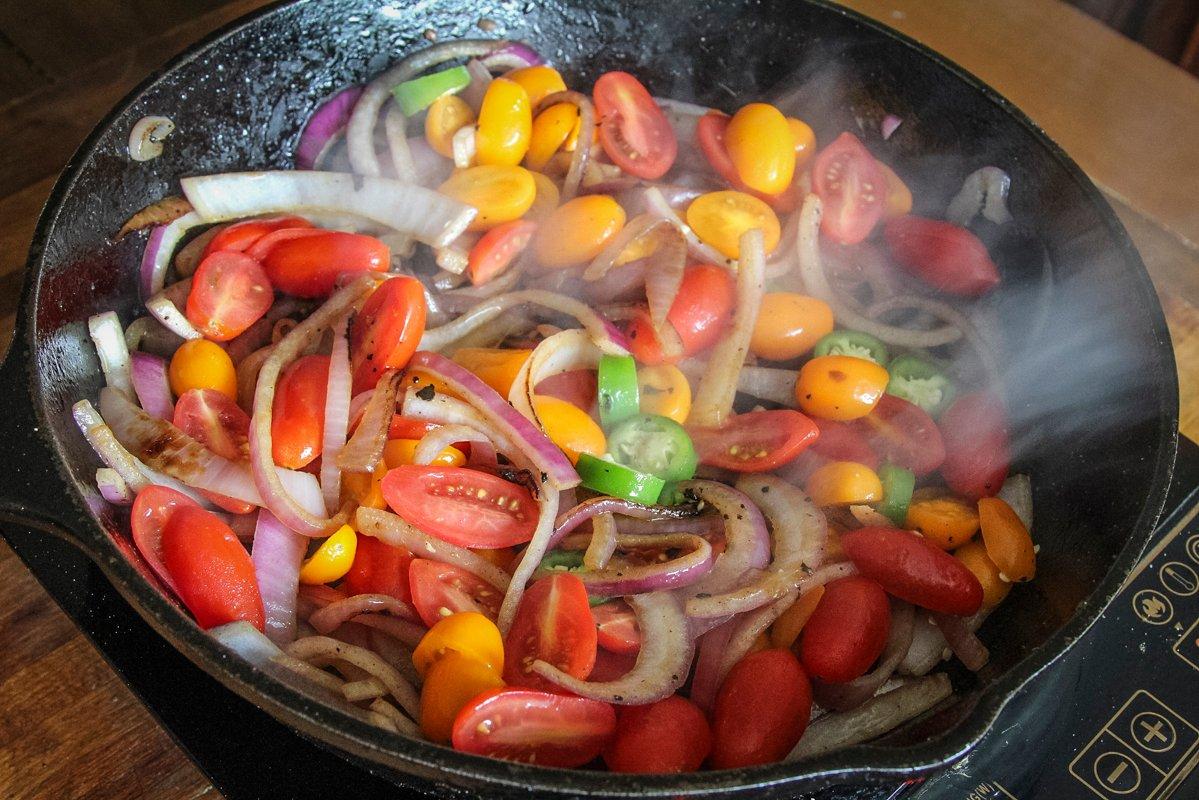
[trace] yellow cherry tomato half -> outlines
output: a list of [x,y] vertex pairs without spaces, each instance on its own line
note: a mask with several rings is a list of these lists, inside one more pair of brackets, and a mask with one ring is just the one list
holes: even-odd
[[1003,579],[1013,582],[1029,581],[1035,576],[1035,547],[1027,528],[1007,503],[998,497],[983,497],[978,502],[978,508],[982,540],[988,555],[998,568]]
[[913,198],[910,190],[907,186],[892,169],[881,161],[876,162],[886,177],[887,195],[884,210],[884,216],[889,219],[907,215],[912,211]]
[[475,122],[475,115],[473,110],[459,95],[450,94],[439,97],[431,104],[427,112],[425,122],[425,133],[428,143],[436,152],[448,158],[453,158],[452,140],[455,133],[462,128]]
[[800,294],[784,292],[771,292],[764,295],[752,335],[750,349],[756,356],[770,360],[785,360],[795,358],[810,351],[820,339],[834,330],[834,315],[829,305],[819,299]]
[[746,231],[757,228],[762,230],[765,242],[765,248],[768,253],[777,246],[780,236],[780,224],[774,211],[762,200],[741,192],[726,190],[704,194],[692,201],[686,212],[686,222],[703,242],[711,246],[728,258],[737,259],[740,255],[740,238]]
[[801,410],[810,415],[836,421],[847,421],[863,417],[871,412],[883,394],[889,379],[887,370],[874,362],[850,356],[831,355],[811,359],[801,368],[796,385],[796,398]]
[[482,662],[457,653],[449,653],[435,663],[426,675],[421,694],[420,713],[421,733],[432,742],[448,743],[451,738],[454,720],[463,707],[478,695],[488,690],[504,687],[504,683],[499,674]]
[[778,195],[789,187],[793,179],[796,162],[795,139],[786,117],[772,105],[761,103],[750,103],[737,111],[729,121],[724,138],[727,150],[739,177],[750,188],[769,195]]
[[571,403],[552,396],[534,396],[532,404],[535,412],[547,437],[565,453],[572,462],[576,462],[580,453],[585,453],[598,458],[606,452],[606,438],[600,426],[583,410]]
[[353,564],[356,551],[357,535],[349,525],[343,525],[320,545],[315,552],[304,561],[299,571],[299,582],[306,585],[326,584],[343,578]]
[[795,143],[796,169],[803,167],[811,158],[816,150],[816,139],[814,131],[808,124],[798,119],[788,117],[787,122]]
[[454,353],[452,360],[473,373],[485,383],[504,397],[508,396],[519,371],[532,353],[532,349],[476,348],[460,348]]
[[684,374],[676,366],[668,364],[651,366],[639,366],[637,370],[641,413],[667,417],[680,424],[685,424],[692,404],[692,395],[689,382]]
[[823,506],[866,504],[883,500],[883,487],[877,474],[867,466],[856,462],[842,461],[825,464],[810,475],[806,484],[806,491],[816,505]]
[[488,87],[479,110],[476,140],[476,162],[482,165],[517,165],[524,157],[529,147],[532,127],[532,112],[529,96],[520,84],[504,78],[496,78]]
[[442,618],[426,632],[413,652],[413,664],[420,675],[424,676],[432,664],[450,652],[462,654],[482,663],[498,674],[503,672],[504,662],[504,649],[502,637],[496,625],[484,615],[477,612],[458,612]]
[[1012,584],[1003,580],[999,569],[987,554],[984,543],[975,540],[955,550],[953,555],[971,571],[979,581],[983,589],[983,608],[994,608],[1004,599],[1010,591]]
[[231,359],[224,349],[215,343],[204,339],[187,340],[178,347],[171,359],[169,367],[169,384],[175,395],[179,396],[192,389],[210,389],[220,392],[236,402],[237,398],[237,381],[236,372]]
[[[386,442],[383,451],[383,459],[387,469],[392,469],[398,466],[413,464],[419,440],[413,439],[391,439]],[[430,466],[436,466],[459,467],[466,463],[465,455],[455,447],[447,446],[430,462]]]
[[440,186],[438,191],[477,209],[478,214],[467,230],[483,231],[522,217],[531,207],[537,194],[537,185],[531,172],[518,166],[480,165],[457,171]]
[[592,261],[624,226],[626,219],[625,210],[609,195],[594,194],[577,197],[558,207],[541,225],[533,242],[534,254],[543,267],[562,268]]
[[344,472],[342,477],[340,498],[342,503],[352,500],[360,506],[382,510],[388,508],[381,491],[381,482],[388,468],[384,462],[380,461],[372,473],[358,473]]
[[513,70],[504,77],[522,86],[528,95],[531,107],[535,110],[545,98],[554,93],[565,91],[567,87],[558,71],[547,65],[538,65]]
[[534,119],[529,147],[525,159],[527,167],[536,171],[542,170],[556,152],[564,146],[570,137],[572,131],[579,123],[579,110],[573,103],[559,103],[549,107]]

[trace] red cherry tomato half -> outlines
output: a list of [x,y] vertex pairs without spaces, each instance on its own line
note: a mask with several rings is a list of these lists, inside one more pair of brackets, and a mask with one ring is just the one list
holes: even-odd
[[[715,344],[725,332],[731,320],[736,301],[734,278],[726,268],[698,263],[687,267],[677,295],[666,318],[675,329],[683,346],[683,356],[695,354]],[[642,313],[632,319],[627,330],[631,353],[638,362],[649,365],[656,365],[665,362],[661,348],[647,313]]]
[[354,319],[349,334],[353,381],[353,391],[357,393],[374,387],[383,373],[389,369],[399,369],[406,365],[418,346],[425,329],[426,305],[422,284],[413,277],[399,276],[386,281],[373,292]]
[[390,249],[379,240],[366,235],[334,231],[322,231],[315,234],[284,238],[273,243],[260,257],[272,285],[278,290],[297,297],[318,298],[328,296],[333,290],[340,275],[372,271],[381,272],[388,269],[390,262]]
[[814,420],[820,435],[812,446],[811,451],[830,461],[850,461],[863,464],[874,470],[880,465],[879,455],[872,449],[866,438],[855,424],[821,419]]
[[302,356],[286,368],[277,383],[272,415],[272,453],[276,464],[287,469],[300,469],[308,465],[321,454],[330,357],[323,355]]
[[261,261],[272,248],[278,243],[290,240],[324,235],[327,231],[323,229],[310,227],[306,228],[282,228],[266,234],[256,241],[245,251],[247,255],[256,260]]
[[162,548],[162,536],[165,525],[177,509],[186,506],[198,507],[196,502],[182,493],[164,486],[150,485],[137,494],[131,509],[131,523],[132,537],[137,550],[159,578],[178,595],[180,591],[163,561]]
[[633,76],[624,72],[615,71],[604,74],[596,81],[593,91],[595,108],[598,118],[600,141],[606,154],[624,171],[641,178],[651,180],[659,178],[669,170],[677,156],[677,139],[668,119],[643,85]]
[[731,188],[758,198],[772,206],[776,211],[787,213],[795,210],[799,205],[801,199],[794,185],[778,195],[769,195],[753,190],[742,181],[727,151],[724,139],[730,117],[724,113],[712,111],[699,118],[696,128],[696,136],[701,150],[712,168]]
[[534,389],[536,395],[555,397],[587,411],[595,407],[598,388],[597,371],[589,369],[580,369],[560,373],[548,377],[538,382]]
[[811,676],[830,683],[844,683],[855,679],[866,673],[885,648],[891,625],[890,608],[886,592],[876,581],[859,575],[828,582],[815,610],[803,628],[800,654],[804,667]]
[[885,208],[887,189],[886,177],[872,156],[857,138],[845,131],[818,155],[813,166],[813,191],[822,199],[823,209],[821,230],[829,239],[842,244],[854,244],[867,238],[881,217]]
[[611,706],[600,701],[526,689],[506,688],[487,691],[468,703],[454,720],[452,735],[452,746],[459,751],[545,766],[568,768],[582,766],[597,757],[616,730],[616,714]]
[[468,258],[468,268],[472,284],[477,286],[491,280],[506,271],[513,261],[529,244],[537,228],[536,222],[528,220],[514,220],[493,228],[483,235],[471,249]]
[[216,341],[229,341],[243,332],[264,315],[274,301],[274,293],[266,273],[255,260],[241,253],[225,251],[218,251],[204,258],[196,270],[185,307],[186,318],[207,338]]
[[955,491],[973,499],[993,495],[1000,489],[1008,474],[1010,461],[1010,452],[1006,415],[1001,402],[994,395],[980,392],[960,396],[940,417],[940,429],[945,442],[946,456],[941,472],[948,486]]
[[604,682],[611,681],[624,676],[635,666],[637,656],[633,654],[622,654],[614,653],[603,648],[597,648],[595,664],[588,679],[594,682]]
[[562,690],[530,670],[535,660],[544,661],[579,679],[587,679],[596,661],[597,631],[592,617],[585,586],[577,576],[569,573],[558,573],[538,580],[531,585],[522,598],[512,625],[505,639],[504,680],[511,685],[521,685],[553,692]]
[[918,476],[926,475],[939,467],[945,459],[946,452],[941,433],[933,419],[920,407],[891,394],[883,394],[871,413],[853,423],[865,438],[870,448],[885,460],[907,468]]
[[409,568],[414,556],[406,548],[390,545],[372,536],[360,535],[357,539],[354,559],[341,587],[348,595],[367,594],[384,594],[409,603],[413,602],[409,585]]
[[213,237],[205,247],[203,257],[219,251],[244,252],[264,236],[277,230],[293,228],[312,228],[312,224],[305,219],[297,216],[280,216],[271,218],[253,219],[228,225]]
[[195,617],[198,624],[205,629],[240,620],[248,621],[260,630],[264,629],[264,609],[250,555],[236,537],[232,530],[214,514],[195,505],[179,505],[168,518],[163,529],[161,542],[163,562],[174,581],[180,598]]
[[466,468],[403,465],[387,472],[381,484],[382,496],[397,514],[422,531],[441,540],[466,547],[496,549],[524,543],[531,538],[539,513],[536,502],[528,490],[492,474]]
[[930,610],[960,616],[968,616],[977,612],[982,603],[983,593],[980,582],[960,560],[913,532],[895,528],[867,527],[843,533],[840,538],[841,548],[863,575],[877,581],[888,594]]
[[[221,457],[234,461],[247,459],[250,418],[232,399],[220,392],[210,389],[192,389],[182,394],[176,403],[172,422],[178,428]],[[238,514],[251,512],[255,506],[243,501],[206,491],[198,490],[208,499],[225,510]]]
[[408,583],[412,603],[424,624],[430,628],[444,617],[454,613],[472,611],[482,614],[492,620],[496,619],[503,596],[502,592],[474,574],[452,565],[414,557],[408,568]]
[[677,773],[697,771],[712,748],[712,733],[704,713],[692,702],[678,695],[673,695],[650,705],[623,707],[619,710],[615,737],[603,751],[604,760],[610,771],[626,773]]
[[439,423],[397,415],[393,416],[388,432],[388,439],[412,439],[419,440],[426,434],[440,427]]
[[713,710],[713,745],[709,763],[713,768],[726,769],[774,762],[786,755],[801,737],[809,722],[812,696],[810,682],[800,662],[788,649],[768,649],[745,656],[730,670],[717,694]]
[[980,295],[995,287],[1000,281],[999,270],[990,257],[985,246],[976,235],[964,228],[947,222],[910,215],[906,215],[888,221],[884,227],[884,236],[894,259],[911,273],[933,287],[952,294],[971,297]]
[[793,460],[818,439],[819,430],[814,422],[802,413],[791,410],[766,410],[734,415],[721,427],[687,427],[701,463],[741,472],[762,472],[775,469]]
[[612,653],[627,655],[639,652],[641,645],[641,635],[634,612],[622,599],[592,607],[591,611],[597,630],[597,642],[598,646]]

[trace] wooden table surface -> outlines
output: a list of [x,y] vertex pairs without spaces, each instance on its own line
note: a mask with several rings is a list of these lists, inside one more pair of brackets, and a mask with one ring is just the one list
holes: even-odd
[[[1105,191],[1142,252],[1167,313],[1181,374],[1181,433],[1199,439],[1199,163],[1193,143],[1199,128],[1199,81],[1068,6],[1044,0],[845,0],[847,5],[875,17],[948,55],[1019,105],[1070,153]],[[203,34],[258,6],[264,0],[132,0],[39,0],[26,4],[0,2],[0,284],[0,345],[9,339],[27,249],[38,212],[56,176],[74,148],[106,110],[147,73]],[[0,542],[0,798],[216,798],[217,792],[124,686],[5,545]]]

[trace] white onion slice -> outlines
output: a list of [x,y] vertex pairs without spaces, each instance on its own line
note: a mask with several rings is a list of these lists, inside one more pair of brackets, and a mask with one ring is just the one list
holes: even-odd
[[451,149],[454,166],[459,169],[469,168],[473,164],[477,151],[477,138],[475,126],[467,124],[454,133],[451,140]]
[[96,470],[96,485],[105,500],[116,505],[130,505],[134,498],[134,493],[117,470],[107,467]]
[[148,300],[145,305],[150,314],[162,324],[168,330],[186,340],[191,340],[203,338],[201,334],[171,300],[160,292]]
[[995,224],[1005,224],[1013,219],[1005,204],[1010,188],[1011,180],[1007,173],[995,166],[985,166],[972,173],[965,179],[961,188],[950,202],[946,214],[948,220],[963,227],[968,225],[981,210],[984,217]]
[[294,640],[296,636],[296,603],[299,586],[299,572],[309,540],[295,533],[282,524],[269,510],[261,509],[258,514],[251,553],[251,557],[265,613],[265,632],[272,641],[281,645]]
[[325,404],[320,481],[327,514],[334,515],[340,504],[341,471],[337,464],[337,457],[345,444],[348,429],[351,394],[351,372],[346,331],[349,315],[338,318],[333,327],[333,340]]
[[192,211],[163,226],[157,226],[151,230],[143,256],[140,268],[140,289],[144,298],[149,298],[163,289],[173,253],[181,240],[191,229],[205,223],[200,215]]
[[644,190],[643,197],[646,210],[674,224],[682,233],[687,242],[688,252],[692,257],[709,264],[735,267],[735,262],[702,241],[669,204],[658,187],[650,187]]
[[164,116],[147,116],[138,120],[131,130],[128,142],[128,150],[130,157],[137,162],[143,162],[155,159],[160,156],[163,150],[163,141],[175,130],[175,125],[172,120]]
[[130,355],[121,324],[115,312],[109,311],[89,318],[88,323],[89,334],[95,346],[105,379],[106,385],[132,396],[132,384]]

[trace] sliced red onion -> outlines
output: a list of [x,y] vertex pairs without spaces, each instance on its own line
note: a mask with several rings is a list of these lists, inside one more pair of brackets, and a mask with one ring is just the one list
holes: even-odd
[[591,263],[583,273],[583,279],[596,282],[608,274],[627,247],[643,238],[652,236],[657,238],[657,246],[653,253],[645,258],[645,289],[651,320],[657,330],[666,324],[666,315],[672,306],[682,281],[686,258],[686,242],[680,230],[667,220],[653,214],[643,214],[633,218]]
[[320,105],[305,125],[296,148],[295,163],[297,169],[309,170],[314,168],[332,141],[345,129],[354,107],[363,91],[362,86],[350,86],[339,91],[331,98]]
[[[796,370],[747,365],[742,367],[738,376],[737,391],[759,399],[790,406],[794,404],[795,398],[794,390],[798,374]],[[697,359],[687,359],[677,365],[690,379],[698,381],[707,369],[706,363]]]
[[333,515],[340,505],[341,471],[338,466],[338,458],[346,442],[351,396],[351,372],[346,332],[348,316],[343,316],[334,323],[328,382],[326,388],[320,481],[327,514]]
[[133,390],[130,369],[130,355],[121,324],[115,312],[109,311],[88,318],[88,330],[95,347],[105,379],[106,385],[131,395]]
[[412,622],[419,621],[415,611],[404,602],[389,595],[368,593],[350,596],[328,604],[312,614],[308,621],[319,634],[327,635],[360,614],[383,613]]
[[654,214],[670,222],[681,231],[687,243],[688,253],[694,258],[702,262],[717,265],[732,265],[733,261],[701,241],[698,237],[669,204],[658,187],[649,187],[644,190],[643,201],[647,212]]
[[614,556],[605,568],[594,570],[580,570],[575,573],[593,595],[617,597],[682,588],[693,585],[712,570],[713,560],[710,544],[704,538],[691,534],[662,534],[645,536],[620,535],[615,542],[617,550],[644,547],[667,547],[685,550],[684,554],[668,561],[645,565],[636,563],[618,555]]
[[788,762],[813,758],[846,747],[876,738],[923,714],[951,695],[952,687],[947,675],[940,673],[930,677],[907,681],[896,688],[872,699],[852,711],[826,714],[813,722],[795,747],[783,760]]
[[475,126],[467,125],[455,132],[451,139],[451,149],[454,166],[459,169],[469,168],[474,162],[477,151],[477,136]]
[[98,489],[105,500],[116,505],[130,505],[133,501],[135,495],[127,483],[115,469],[105,467],[96,470],[96,483]]
[[416,556],[457,566],[481,578],[501,591],[507,590],[512,578],[503,570],[474,551],[436,539],[418,529],[396,514],[360,506],[355,515],[356,529],[362,534],[372,536],[390,545],[406,548]]
[[[133,454],[145,460],[146,464],[190,486],[219,494],[254,505],[264,505],[247,465],[217,456],[168,422],[152,417],[134,404],[122,393],[106,387],[100,393],[101,411],[117,440]],[[323,513],[323,502],[316,479],[311,474],[274,467],[277,479],[285,489],[295,496],[297,503],[310,514]],[[120,471],[116,464],[109,464]],[[129,480],[122,470],[122,477]]]
[[546,63],[544,58],[528,45],[521,42],[511,42],[506,45],[495,50],[483,56],[478,60],[490,70],[497,71],[507,69],[517,69]]
[[726,592],[743,579],[747,572],[764,568],[770,560],[770,539],[765,520],[758,508],[749,497],[734,488],[718,482],[703,480],[680,482],[678,489],[712,506],[725,522],[725,550],[717,558],[709,576],[688,590],[688,597],[694,598]]
[[453,425],[443,425],[425,434],[418,443],[413,453],[413,463],[419,465],[429,465],[447,448],[457,443],[467,442],[471,443],[472,449],[477,445],[482,445],[485,449],[492,445],[490,438],[482,432],[469,426],[455,424]]
[[143,162],[155,159],[160,156],[163,150],[163,141],[173,132],[175,125],[172,120],[164,116],[147,116],[138,120],[131,130],[128,142],[128,150],[130,158],[136,162]]
[[888,140],[902,123],[902,119],[895,115],[891,114],[887,114],[881,121],[880,126],[880,132],[884,140]]
[[203,338],[201,334],[171,300],[160,292],[148,300],[145,305],[150,314],[168,330],[186,340],[191,340]]
[[[551,548],[584,523],[592,520],[602,514],[613,514],[657,523],[662,522],[662,527],[695,517],[695,509],[685,506],[659,506],[645,505],[621,498],[603,496],[590,499],[572,507],[557,518],[550,544]],[[670,527],[671,532],[695,533],[696,531],[680,531],[676,528]],[[652,533],[647,530],[630,533]],[[705,531],[710,527],[705,523]]]
[[122,446],[106,423],[88,400],[80,400],[72,408],[73,418],[86,439],[103,462],[117,474],[135,494],[152,483],[142,471],[138,460]]
[[577,679],[545,661],[534,661],[532,671],[558,686],[583,697],[621,705],[644,705],[658,701],[674,693],[686,680],[694,652],[694,643],[679,601],[671,592],[655,592],[630,596],[627,601],[634,611],[642,638],[642,645],[633,668],[621,678],[607,682],[590,682]]
[[696,618],[712,618],[741,613],[766,605],[799,588],[823,561],[827,536],[827,525],[823,514],[801,490],[774,476],[761,474],[742,477],[736,488],[753,501],[769,521],[772,534],[773,559],[757,580],[726,592],[691,598],[687,603],[688,616]]
[[968,226],[981,210],[984,217],[995,224],[1004,224],[1011,221],[1012,217],[1006,206],[1011,180],[1007,173],[995,166],[985,166],[968,175],[960,190],[950,202],[946,214],[946,219],[960,226]]
[[[470,79],[468,84],[459,92],[459,96],[477,115],[480,109],[487,90],[493,79],[488,66],[478,59],[469,59],[466,63],[466,68]],[[473,125],[466,127],[473,128]]]
[[690,700],[706,712],[710,712],[724,675],[721,671],[723,658],[737,621],[730,619],[710,629],[699,638],[694,674],[690,689]]
[[168,375],[167,362],[162,358],[143,352],[133,352],[131,356],[131,381],[139,403],[146,412],[161,419],[168,420],[173,418],[174,408]]
[[466,280],[465,273],[469,264],[469,250],[458,241],[449,245],[434,250],[435,262],[440,269],[449,276],[453,276],[453,280],[446,290],[462,285]]
[[381,168],[374,146],[374,132],[380,111],[388,100],[394,87],[441,63],[462,58],[482,57],[507,45],[501,41],[460,39],[436,44],[408,56],[370,82],[365,88],[354,109],[346,129],[349,158],[354,172],[367,176],[380,176]]
[[292,530],[307,536],[319,536],[340,526],[346,520],[344,510],[330,518],[325,516],[324,499],[318,488],[319,505],[315,508],[301,506],[280,481],[280,475],[272,458],[272,429],[273,404],[277,383],[282,369],[298,357],[301,352],[339,318],[343,316],[378,283],[374,276],[366,275],[339,290],[278,343],[259,371],[254,397],[251,430],[249,440],[253,482],[263,504]]
[[798,592],[793,590],[786,593],[773,603],[736,616],[724,624],[731,629],[726,643],[719,655],[719,664],[716,671],[716,681],[719,686],[732,668],[743,658],[751,652],[760,636],[797,600]]
[[1031,481],[1028,475],[1022,474],[1010,475],[996,495],[1008,504],[1024,524],[1027,529],[1032,530],[1033,520],[1033,502]]
[[579,483],[578,475],[562,451],[528,420],[511,407],[506,400],[472,373],[441,355],[420,350],[412,358],[410,366],[424,371],[433,378],[445,382],[449,388],[482,413],[487,422],[515,444],[523,455],[540,472],[542,481],[559,490],[573,487]]
[[[611,513],[597,514],[592,521],[592,534],[583,558],[583,566],[593,574],[604,570],[608,565],[617,548],[618,543],[617,530],[614,517]],[[709,569],[711,559],[709,546]],[[666,588],[660,586],[656,588]]]
[[844,327],[868,333],[889,344],[912,348],[930,348],[952,343],[962,337],[962,332],[954,326],[944,326],[926,331],[914,330],[886,324],[860,313],[857,308],[842,299],[832,288],[823,267],[819,245],[819,232],[822,213],[822,202],[816,194],[809,194],[804,201],[798,220],[797,252],[801,278],[807,293],[827,303],[832,307],[838,324]]
[[590,144],[594,139],[597,120],[593,103],[589,97],[576,91],[567,90],[548,95],[540,103],[534,113],[538,113],[560,103],[569,103],[575,105],[579,112],[579,130],[576,148],[570,156],[570,164],[564,179],[560,196],[562,202],[573,199],[578,193],[589,164],[592,149]]
[[409,147],[409,140],[407,136],[407,120],[399,107],[393,104],[389,107],[384,119],[384,127],[393,166],[397,179],[402,182],[414,185],[418,183],[418,178],[415,165]]
[[167,329],[153,316],[144,316],[133,320],[125,330],[126,345],[129,351],[141,350],[165,357],[170,357],[184,340],[173,332]]
[[441,351],[483,324],[492,320],[514,307],[526,304],[538,305],[573,317],[579,321],[600,350],[607,354],[618,355],[627,354],[623,336],[608,322],[586,304],[572,297],[543,290],[527,289],[499,295],[485,300],[449,323],[440,327],[426,330],[420,344],[421,350]]
[[152,229],[143,254],[140,271],[140,287],[143,298],[149,298],[161,291],[164,286],[172,255],[182,238],[193,228],[204,223],[202,217],[194,211],[182,216],[165,226],[157,226]]
[[[452,162],[433,149],[423,135],[408,137],[406,147],[416,178],[416,183],[425,186],[438,186],[451,175],[454,166]],[[403,247],[393,247],[393,251],[401,255],[405,255]]]
[[970,628],[966,618],[933,612],[931,619],[944,636],[949,647],[967,669],[976,672],[983,668],[989,660],[989,651]]
[[891,625],[885,648],[873,670],[849,682],[836,684],[813,681],[813,688],[816,701],[823,707],[832,711],[848,711],[861,705],[871,699],[892,676],[911,646],[915,614],[913,605],[891,598]]
[[765,289],[764,271],[765,257],[763,233],[759,228],[743,233],[740,239],[740,260],[736,280],[736,304],[733,312],[732,325],[712,349],[707,368],[696,389],[687,423],[702,427],[721,426],[731,412],[737,389],[739,374],[745,362]]
[[395,230],[409,233],[430,246],[443,246],[460,236],[477,214],[475,209],[432,190],[389,179],[328,172],[266,171],[222,174],[181,179],[184,192],[204,222],[215,222],[271,213],[347,213]]
[[411,648],[415,648],[428,630],[419,622],[383,614],[367,613],[352,617],[348,622],[368,627],[385,634]]
[[500,607],[497,624],[502,634],[507,635],[513,621],[525,588],[538,566],[548,550],[548,544],[554,532],[554,524],[559,508],[560,492],[551,481],[542,485],[537,499],[539,507],[539,517],[533,535],[522,554]]
[[370,474],[380,462],[390,423],[395,413],[397,393],[403,373],[397,370],[389,370],[383,373],[363,411],[361,419],[352,436],[338,455],[336,465],[341,471],[364,474]]
[[519,454],[519,448],[512,440],[489,423],[482,413],[469,404],[443,394],[436,395],[427,401],[417,396],[411,386],[406,392],[401,404],[401,415],[444,425],[460,425],[482,431],[494,444],[495,448],[506,454],[514,455]]
[[299,587],[299,571],[307,549],[308,539],[298,535],[285,526],[268,510],[262,509],[258,513],[251,554],[265,613],[265,633],[274,643],[283,645],[296,639],[296,604]]
[[594,369],[598,364],[602,354],[591,338],[586,332],[576,329],[567,329],[549,336],[539,343],[522,365],[514,380],[507,399],[514,409],[540,427],[545,428],[536,412],[534,401],[536,387],[545,379],[570,371],[582,369]]

